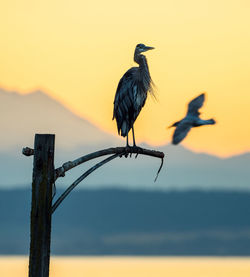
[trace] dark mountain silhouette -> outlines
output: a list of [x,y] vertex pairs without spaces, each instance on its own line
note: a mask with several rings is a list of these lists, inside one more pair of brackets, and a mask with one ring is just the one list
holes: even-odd
[[116,137],[102,131],[88,121],[74,114],[60,103],[43,92],[41,91],[37,91],[24,95],[19,94],[16,92],[7,92],[3,90],[0,90],[0,124],[1,128],[0,145],[0,151],[4,151],[13,147],[15,148],[33,144],[33,138],[35,133],[55,133],[57,137],[57,147],[75,148],[79,146],[95,144],[102,145],[115,143],[118,139]]
[[[56,151],[55,160],[56,166],[60,166],[64,162],[99,149],[115,146],[124,145],[124,141],[99,129],[88,121],[77,116],[61,104],[41,91],[37,91],[27,95],[21,95],[15,92],[7,92],[0,89],[0,124],[1,128],[0,145],[0,166],[1,170],[0,187],[22,186],[31,182],[32,158],[24,157],[21,153],[22,147],[27,146],[33,147],[33,140],[35,132],[44,133],[56,133]],[[211,155],[194,153],[180,146],[174,146],[168,145],[160,147],[143,146],[153,148],[163,151],[166,155],[165,163],[157,182],[153,182],[160,163],[159,160],[143,156],[136,159],[118,159],[106,165],[92,175],[80,186],[97,187],[124,187],[159,190],[199,188],[204,189],[221,189],[250,190],[249,180],[250,176],[249,168],[250,160],[250,154],[245,154],[227,159],[221,159]],[[58,180],[57,184],[69,184],[93,163],[89,163],[74,170],[65,177]]]

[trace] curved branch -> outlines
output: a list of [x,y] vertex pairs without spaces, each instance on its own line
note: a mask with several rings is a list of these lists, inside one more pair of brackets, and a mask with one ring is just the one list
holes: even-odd
[[[81,157],[73,161],[69,161],[65,163],[60,167],[55,170],[55,180],[59,177],[64,177],[66,172],[71,169],[87,161],[103,156],[112,154],[116,154],[120,156],[121,158],[124,154],[126,158],[130,153],[132,155],[133,153],[138,155],[139,154],[150,156],[162,159],[162,163],[164,158],[164,153],[159,151],[151,150],[135,146],[136,147],[122,147],[110,148],[94,152],[87,155]],[[161,165],[160,170],[162,166],[163,165],[161,163]],[[159,171],[158,170],[157,177],[159,173]]]
[[52,214],[61,203],[74,188],[84,179],[90,174],[97,169],[106,163],[118,157],[118,156],[122,157],[124,154],[126,158],[130,154],[135,153],[136,155],[141,154],[161,158],[161,164],[154,181],[156,181],[161,170],[163,165],[164,159],[164,153],[158,151],[146,149],[138,147],[118,147],[114,148],[110,148],[98,151],[81,157],[75,160],[64,163],[62,167],[57,168],[55,171],[55,180],[59,177],[65,176],[65,172],[83,163],[92,159],[107,155],[114,154],[109,157],[98,163],[82,174],[77,180],[73,182],[59,198],[55,202],[52,207]]
[[119,155],[120,154],[115,154],[111,156],[98,163],[85,172],[75,181],[70,185],[67,189],[57,200],[54,204],[53,204],[51,213],[53,213],[56,209],[67,196],[78,184],[90,174],[97,169],[106,163],[118,157]]

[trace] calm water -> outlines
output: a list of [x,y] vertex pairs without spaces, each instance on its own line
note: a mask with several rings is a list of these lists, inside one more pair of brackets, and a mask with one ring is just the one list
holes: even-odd
[[[51,277],[113,277],[167,277],[240,277],[250,277],[250,258],[236,258],[232,257],[228,258],[192,257],[193,258],[179,257],[52,257],[51,262]],[[2,256],[0,259],[0,277],[28,277],[28,257],[8,257]]]

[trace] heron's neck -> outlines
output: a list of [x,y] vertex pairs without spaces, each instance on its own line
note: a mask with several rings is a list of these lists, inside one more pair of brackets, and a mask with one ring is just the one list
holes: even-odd
[[135,53],[134,57],[134,61],[139,64],[139,72],[138,76],[140,83],[141,92],[146,93],[149,91],[153,93],[151,85],[152,81],[150,75],[148,66],[147,61],[145,56],[141,54],[137,55]]
[[143,71],[148,73],[149,75],[149,72],[147,60],[145,56],[144,55],[135,53],[134,57],[134,61],[138,64],[139,64],[139,68]]

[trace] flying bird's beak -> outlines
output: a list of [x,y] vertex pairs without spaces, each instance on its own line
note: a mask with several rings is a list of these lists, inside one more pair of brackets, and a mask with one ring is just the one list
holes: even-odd
[[146,51],[156,49],[154,47],[146,46],[144,49],[144,51]]
[[178,125],[179,121],[178,121],[174,123],[168,127],[165,128],[168,129],[172,127],[176,127]]

